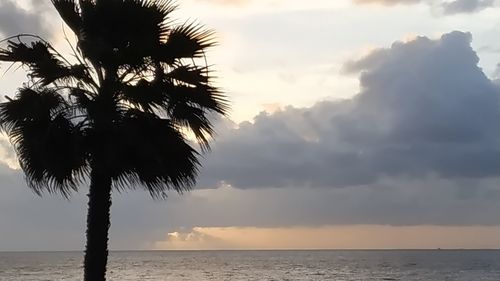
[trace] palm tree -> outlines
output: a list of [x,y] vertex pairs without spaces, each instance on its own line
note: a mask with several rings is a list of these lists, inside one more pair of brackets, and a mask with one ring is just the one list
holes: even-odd
[[28,186],[38,194],[45,192],[62,194],[67,197],[84,183],[90,182],[84,267],[84,281],[105,281],[108,250],[108,236],[112,190],[142,187],[155,198],[164,198],[168,189],[183,193],[193,187],[199,166],[199,152],[191,144],[198,143],[202,152],[208,149],[213,130],[208,114],[215,113],[225,115],[229,106],[225,97],[212,83],[212,77],[205,60],[205,50],[214,45],[213,33],[194,23],[174,25],[170,17],[176,6],[167,0],[51,0],[59,14],[76,36],[77,41],[72,60],[66,59],[46,41],[34,35],[20,35],[3,40],[7,45],[0,49],[0,61],[20,64],[28,70],[28,80],[18,91],[14,98],[6,97],[7,101],[0,104],[0,127],[9,137],[15,149]]

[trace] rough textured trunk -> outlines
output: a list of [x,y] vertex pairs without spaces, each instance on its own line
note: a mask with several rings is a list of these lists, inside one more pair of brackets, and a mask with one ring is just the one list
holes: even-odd
[[84,281],[106,281],[106,270],[108,254],[108,232],[110,224],[111,190],[111,178],[105,174],[97,172],[94,168],[91,173],[91,179],[88,208],[87,225],[87,230],[86,234],[87,238],[84,265]]

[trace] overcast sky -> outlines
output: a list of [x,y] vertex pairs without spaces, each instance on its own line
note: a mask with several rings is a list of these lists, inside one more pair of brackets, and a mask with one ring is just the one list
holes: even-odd
[[[113,194],[111,241],[112,249],[320,248],[500,248],[500,97],[499,73],[500,53],[500,7],[492,0],[314,0],[177,0],[181,7],[175,14],[180,20],[195,18],[215,30],[220,44],[208,54],[209,63],[215,65],[219,85],[228,93],[233,107],[230,119],[216,119],[218,135],[212,152],[204,156],[204,164],[197,189],[182,196],[173,194],[165,201],[153,201],[141,190]],[[66,250],[83,248],[87,192],[85,186],[68,200],[49,195],[39,198],[26,187],[9,142],[0,137],[0,250]],[[42,34],[64,50],[63,25],[47,2],[0,0],[0,38],[23,32]],[[0,77],[1,95],[13,95],[22,82],[24,73],[20,70]],[[2,74],[8,66],[1,65]]]

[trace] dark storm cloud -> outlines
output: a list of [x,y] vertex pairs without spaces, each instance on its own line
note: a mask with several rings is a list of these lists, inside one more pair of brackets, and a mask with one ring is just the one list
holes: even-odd
[[[110,241],[112,249],[142,249],[151,247],[155,242],[164,240],[168,232],[189,230],[194,227],[241,226],[275,227],[369,224],[396,225],[500,225],[500,203],[500,178],[473,180],[446,180],[431,177],[414,180],[406,179],[383,179],[370,185],[346,189],[307,189],[303,188],[238,190],[225,188],[209,190],[198,190],[180,197],[172,193],[166,201],[154,201],[144,192],[113,193],[113,199]],[[28,191],[20,173],[1,167],[0,174],[2,195],[0,201],[0,250],[82,250],[85,239],[86,197],[85,187],[69,201],[56,196],[45,195],[43,199]]]
[[15,1],[9,0],[0,0],[0,38],[16,35],[20,33],[28,33],[42,36],[45,38],[50,39],[52,33],[49,25],[45,17],[51,12],[47,3],[48,1],[40,1],[42,0],[33,1],[32,9],[28,11],[20,7]]
[[295,187],[320,187],[329,188],[372,184],[382,177],[402,177],[417,178],[434,175],[447,179],[496,177],[500,174],[500,132],[497,127],[500,116],[499,88],[487,78],[478,66],[478,57],[471,47],[471,34],[454,32],[435,40],[422,37],[407,43],[396,42],[391,48],[378,50],[360,60],[347,63],[343,69],[347,72],[359,72],[361,91],[353,100],[337,102],[321,102],[310,108],[287,108],[274,114],[260,113],[253,124],[246,122],[218,139],[203,171],[200,186],[213,186],[218,182],[224,182],[238,188]]

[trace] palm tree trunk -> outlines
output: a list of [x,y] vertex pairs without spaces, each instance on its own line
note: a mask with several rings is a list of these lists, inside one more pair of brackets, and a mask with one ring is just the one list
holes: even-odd
[[110,224],[111,190],[111,178],[104,173],[100,173],[94,168],[91,173],[91,179],[88,208],[87,225],[87,238],[84,265],[84,281],[106,281],[106,270],[108,254],[108,232]]

